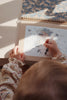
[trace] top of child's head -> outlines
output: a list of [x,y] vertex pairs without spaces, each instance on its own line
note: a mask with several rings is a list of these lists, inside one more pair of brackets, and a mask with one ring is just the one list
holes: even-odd
[[62,64],[57,62],[58,61],[47,60],[43,60],[45,61],[41,61],[35,64],[28,69],[22,77],[20,81],[19,85],[14,96],[14,100],[66,100],[67,96],[67,65]]

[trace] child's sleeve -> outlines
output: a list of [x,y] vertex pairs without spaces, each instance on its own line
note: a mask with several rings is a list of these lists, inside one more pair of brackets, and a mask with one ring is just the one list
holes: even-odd
[[56,60],[62,63],[67,65],[67,56],[63,54],[61,55],[59,57],[59,55],[56,57],[52,57],[53,60]]
[[24,65],[24,63],[14,58],[13,59],[9,59],[9,63],[4,65],[1,72],[2,76],[2,80],[0,82],[0,95],[3,100],[12,100],[12,98],[16,89],[20,78],[21,78],[22,74],[22,69],[23,68],[19,67]]

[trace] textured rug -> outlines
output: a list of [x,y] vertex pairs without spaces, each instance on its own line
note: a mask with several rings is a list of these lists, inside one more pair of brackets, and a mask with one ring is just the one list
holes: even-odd
[[23,0],[22,6],[22,10],[21,13],[22,11],[22,16],[20,17],[27,18],[40,19],[45,20],[60,21],[67,21],[67,0]]

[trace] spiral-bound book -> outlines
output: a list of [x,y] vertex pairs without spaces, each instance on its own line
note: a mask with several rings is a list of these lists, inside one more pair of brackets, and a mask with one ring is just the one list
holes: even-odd
[[21,18],[30,19],[34,19],[45,20],[58,21],[62,22],[63,21],[67,21],[67,0],[23,0],[22,4],[22,8],[21,13],[22,13]]

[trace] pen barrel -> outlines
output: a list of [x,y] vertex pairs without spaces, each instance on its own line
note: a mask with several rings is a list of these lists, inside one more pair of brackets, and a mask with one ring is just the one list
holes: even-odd
[[48,51],[48,49],[47,47],[45,54],[46,55]]

